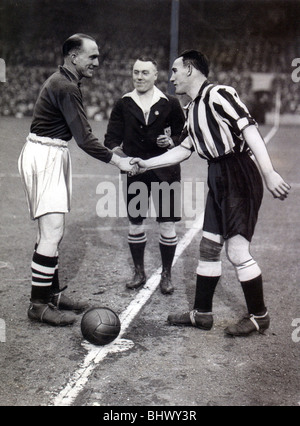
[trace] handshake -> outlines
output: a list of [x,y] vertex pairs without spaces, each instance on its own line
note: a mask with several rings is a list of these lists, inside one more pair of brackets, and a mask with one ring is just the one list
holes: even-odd
[[117,158],[113,157],[112,162],[115,165],[121,170],[128,173],[129,176],[134,176],[141,173],[145,172],[147,170],[147,166],[144,160],[140,159],[141,158],[126,157],[122,157],[116,156]]
[[[115,165],[121,170],[128,173],[129,176],[134,176],[140,174],[144,172],[149,168],[149,164],[147,164],[147,160],[143,160],[140,158],[128,157],[119,146],[113,149],[113,156],[110,163]],[[165,148],[169,149],[174,147],[174,143],[171,137],[165,134],[158,136],[157,141],[157,145],[161,148]],[[158,166],[155,164],[150,165],[155,168]]]

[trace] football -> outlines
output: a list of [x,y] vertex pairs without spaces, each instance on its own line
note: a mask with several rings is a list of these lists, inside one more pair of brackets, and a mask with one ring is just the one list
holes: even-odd
[[95,345],[105,345],[113,341],[119,334],[121,327],[120,320],[118,316],[114,311],[109,308],[105,307],[94,307],[85,312],[82,318],[81,323],[81,331],[84,338],[91,343]]

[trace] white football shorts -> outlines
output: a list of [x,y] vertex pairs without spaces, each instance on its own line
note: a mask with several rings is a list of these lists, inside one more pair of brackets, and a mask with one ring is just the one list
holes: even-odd
[[37,136],[36,134],[30,133],[19,157],[18,164],[19,172],[22,178],[31,219],[36,219],[44,214],[53,213],[65,213],[69,212],[71,207],[72,185],[72,177],[71,160],[67,142],[63,140]]

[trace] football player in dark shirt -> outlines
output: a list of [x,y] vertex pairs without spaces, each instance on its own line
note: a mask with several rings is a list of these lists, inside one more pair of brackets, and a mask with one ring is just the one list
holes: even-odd
[[54,325],[65,325],[72,324],[76,317],[73,311],[78,312],[83,311],[87,306],[86,302],[75,302],[61,292],[58,277],[58,247],[63,237],[65,213],[70,211],[72,184],[72,175],[68,141],[73,137],[79,146],[88,154],[101,161],[115,165],[124,171],[132,170],[128,158],[122,158],[103,146],[93,134],[83,106],[80,85],[82,78],[92,78],[95,69],[99,64],[99,52],[96,40],[84,34],[75,34],[66,40],[63,46],[64,64],[46,81],[42,87],[35,106],[30,132],[19,158],[19,169],[24,186],[31,218],[38,220],[38,235],[32,261],[32,280],[31,301],[28,312],[28,318]]

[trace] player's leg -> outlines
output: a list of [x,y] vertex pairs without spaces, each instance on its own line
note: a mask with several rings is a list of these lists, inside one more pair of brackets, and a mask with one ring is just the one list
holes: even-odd
[[152,198],[156,216],[156,221],[158,222],[160,235],[159,240],[159,245],[161,257],[162,269],[161,279],[159,284],[162,294],[172,294],[174,290],[171,277],[171,271],[174,258],[178,241],[175,223],[181,221],[181,182],[176,180],[171,182],[161,180],[161,177],[152,171],[152,183],[151,187],[152,191]]
[[160,289],[163,294],[173,294],[174,288],[171,279],[171,270],[173,261],[175,254],[178,241],[174,222],[159,222],[160,235],[159,244],[162,262],[162,273],[160,283]]
[[236,271],[239,282],[240,281],[244,294],[248,311],[248,316],[244,318],[236,324],[228,327],[225,331],[229,334],[238,336],[241,335],[247,335],[256,330],[261,332],[269,327],[269,316],[264,302],[263,283],[261,271],[257,263],[253,258],[250,252],[250,244],[248,240],[241,235],[236,235],[226,241],[226,249],[227,257],[233,265]]
[[56,254],[58,245],[62,238],[64,229],[64,214],[47,214],[49,215],[44,215],[38,218],[38,241],[33,255],[32,264],[32,281],[31,302],[49,303],[51,299],[51,289],[54,275],[57,263],[57,258]]
[[[55,254],[56,260],[55,270],[52,282],[52,292],[54,293],[59,292],[60,288],[59,279],[59,251],[58,248]],[[40,230],[40,225],[39,223],[37,237],[35,246],[34,251],[36,251],[39,245],[41,237]],[[58,247],[59,249],[59,245],[58,243]]]
[[223,246],[223,237],[218,234],[214,234],[204,231],[200,244],[200,259],[198,263],[197,273],[196,290],[194,305],[194,309],[200,312],[205,313],[212,312],[213,298],[215,290],[221,276],[222,270],[221,260],[220,257]]
[[212,309],[213,305],[213,299],[216,287],[221,276],[221,269],[222,269],[220,257],[223,245],[223,239],[221,235],[204,231],[200,244],[200,258],[198,264],[197,271],[196,286],[193,311],[177,314],[169,315],[168,320],[170,324],[179,325],[194,326],[203,329],[208,330],[212,327],[213,323]]
[[38,218],[39,232],[39,239],[38,244],[34,252],[31,265],[32,273],[31,303],[28,312],[29,319],[37,320],[41,322],[46,322],[52,325],[66,325],[71,324],[75,321],[75,317],[73,313],[63,313],[53,307],[52,303],[52,284],[57,264],[57,258],[56,254],[59,242],[61,241],[64,231],[64,213],[53,213],[42,216]]
[[65,213],[50,213],[42,216],[38,218],[39,232],[39,241],[36,252],[41,254],[45,256],[56,258],[57,253],[59,244],[63,237],[65,225]]
[[146,280],[146,277],[144,265],[144,259],[145,249],[147,241],[147,237],[145,232],[144,221],[146,217],[149,204],[150,186],[150,181],[148,178],[148,174],[147,172],[139,176],[127,177],[123,183],[123,193],[126,194],[127,210],[129,222],[128,243],[134,266],[134,275],[131,281],[126,284],[127,289],[136,289],[145,284]]
[[59,245],[63,237],[65,226],[65,214],[50,214],[42,216],[39,220],[39,242],[37,246],[37,252],[42,253],[54,254],[53,258],[55,259],[55,268],[51,286],[51,303],[61,310],[67,310],[79,313],[87,309],[89,305],[87,300],[83,299],[79,301],[74,300],[62,293],[67,287],[60,288],[59,277]]
[[147,239],[144,226],[144,222],[143,221],[135,223],[130,222],[129,225],[128,242],[132,258],[134,265],[134,275],[131,281],[126,284],[126,287],[130,289],[136,289],[145,284],[146,280],[146,276],[144,266],[144,256]]
[[177,325],[192,325],[204,329],[210,329],[213,324],[212,308],[213,298],[217,284],[221,276],[222,268],[220,255],[223,247],[222,224],[219,208],[216,203],[212,191],[209,191],[207,196],[203,227],[203,235],[200,244],[200,255],[197,270],[195,296],[193,310],[180,315],[175,314],[168,317],[168,321],[172,324]]

